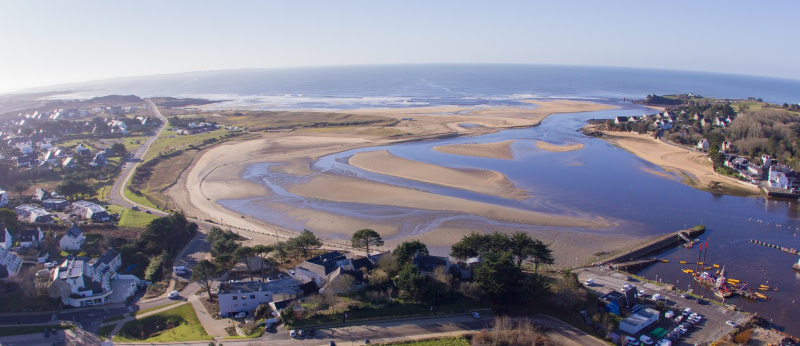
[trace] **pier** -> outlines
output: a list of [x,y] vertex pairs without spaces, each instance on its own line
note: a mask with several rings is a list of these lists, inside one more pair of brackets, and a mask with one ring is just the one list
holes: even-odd
[[[692,228],[665,235],[657,238],[644,244],[625,252],[597,262],[596,265],[606,265],[616,263],[636,261],[641,258],[648,255],[663,249],[681,244],[687,239],[695,238],[705,232],[705,226],[700,225]],[[636,263],[637,266],[643,263]]]
[[756,244],[765,246],[771,248],[777,249],[782,251],[793,255],[800,256],[800,252],[797,250],[793,248],[789,248],[769,243],[762,241],[751,239],[750,238],[750,242]]

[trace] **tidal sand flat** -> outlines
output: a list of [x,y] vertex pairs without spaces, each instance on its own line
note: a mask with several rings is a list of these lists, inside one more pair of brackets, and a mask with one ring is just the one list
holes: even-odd
[[521,200],[529,197],[527,191],[515,187],[513,183],[502,174],[496,171],[477,169],[454,169],[397,157],[386,150],[362,152],[352,156],[348,162],[352,165],[373,172],[427,183],[451,187],[489,195]]
[[581,143],[577,143],[564,145],[557,145],[542,141],[537,141],[536,146],[541,149],[548,151],[555,152],[566,152],[578,150],[582,149],[585,146]]
[[492,158],[501,159],[513,159],[513,152],[510,145],[515,141],[511,140],[506,141],[489,143],[474,143],[458,144],[442,146],[436,146],[432,148],[435,150],[444,153],[465,156]]
[[597,229],[613,226],[608,220],[598,217],[567,216],[531,211],[453,197],[440,195],[356,178],[339,176],[325,173],[320,173],[310,178],[307,182],[291,186],[287,189],[294,194],[309,198],[338,202],[355,203],[398,207],[415,209],[464,213],[479,216],[498,221],[533,225],[557,227],[575,227]]
[[740,183],[735,179],[715,173],[705,153],[690,150],[664,143],[655,139],[650,135],[627,132],[610,132],[606,131],[601,138],[631,153],[668,171],[676,172],[684,176],[684,181],[688,184],[700,188],[707,188],[720,185],[729,190],[738,191],[742,194],[760,194],[759,188],[749,185]]

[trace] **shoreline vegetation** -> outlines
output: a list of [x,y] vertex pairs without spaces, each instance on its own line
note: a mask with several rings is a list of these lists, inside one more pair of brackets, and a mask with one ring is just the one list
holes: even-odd
[[[558,100],[554,101],[532,101],[537,108],[497,107],[461,107],[453,106],[393,109],[363,109],[343,111],[349,114],[390,118],[397,120],[393,126],[374,126],[366,125],[325,128],[303,128],[287,131],[263,133],[259,139],[227,142],[206,150],[167,192],[179,208],[191,215],[242,230],[257,231],[246,233],[257,243],[273,243],[278,232],[287,237],[297,233],[219,206],[218,200],[248,199],[282,218],[302,223],[303,228],[311,229],[324,238],[332,240],[349,238],[353,230],[369,227],[386,236],[388,247],[413,237],[424,241],[433,249],[444,249],[451,244],[450,240],[475,230],[482,232],[512,232],[519,229],[503,222],[516,222],[536,226],[528,230],[533,236],[551,243],[557,262],[567,267],[588,262],[593,252],[618,250],[637,241],[625,235],[613,233],[607,234],[600,230],[618,225],[617,221],[596,215],[585,215],[567,208],[557,213],[537,212],[439,195],[412,189],[398,187],[357,178],[318,172],[311,168],[311,163],[323,156],[348,150],[444,136],[476,136],[510,128],[536,126],[550,114],[614,109],[614,106],[590,102]],[[411,208],[428,214],[465,215],[479,215],[501,223],[475,223],[463,218],[447,220],[428,230],[409,232],[410,225],[423,224],[426,216],[414,213],[401,216],[384,214],[368,220],[322,210],[302,208],[275,200],[259,202],[258,197],[270,196],[272,191],[258,182],[242,178],[245,168],[259,162],[271,162],[270,171],[308,178],[306,182],[286,187],[291,192],[312,199]],[[365,169],[399,177],[513,199],[526,198],[525,194],[499,173],[488,171],[462,171],[403,159],[379,152],[355,155],[351,160]],[[513,158],[509,141],[493,144],[483,150],[484,156]],[[385,159],[384,164],[366,163],[364,157]],[[547,227],[575,228],[552,233]],[[472,148],[458,148],[460,154],[477,152]],[[436,177],[443,172],[448,178]],[[465,123],[480,125],[463,127]]]

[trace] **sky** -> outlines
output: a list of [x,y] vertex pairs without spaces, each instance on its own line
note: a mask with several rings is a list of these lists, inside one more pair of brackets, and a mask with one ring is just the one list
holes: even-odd
[[35,87],[110,78],[211,70],[315,66],[436,63],[512,63],[636,67],[716,72],[800,79],[800,49],[796,19],[800,11],[800,1],[747,2],[743,1],[436,1],[147,1],[23,1],[0,0],[0,93]]

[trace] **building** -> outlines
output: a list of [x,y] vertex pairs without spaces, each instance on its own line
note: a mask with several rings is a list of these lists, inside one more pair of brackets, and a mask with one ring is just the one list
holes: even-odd
[[13,245],[13,239],[7,228],[4,228],[4,230],[0,235],[0,249],[10,249]]
[[80,228],[73,224],[73,226],[67,230],[64,236],[60,239],[59,244],[59,249],[66,251],[76,251],[80,250],[82,246],[85,242],[86,238]]
[[44,223],[52,221],[51,215],[45,210],[39,207],[31,205],[21,205],[14,208],[18,218],[22,221],[32,223]]
[[626,318],[620,322],[619,329],[632,335],[639,333],[643,329],[647,327],[658,320],[660,313],[656,310],[648,308],[645,308]]
[[101,152],[97,152],[90,164],[91,166],[96,167],[106,166],[107,165],[107,161],[104,154]]
[[302,280],[306,281],[311,280],[315,282],[319,287],[323,287],[329,275],[341,266],[347,266],[350,268],[345,268],[352,270],[352,265],[348,259],[342,254],[337,251],[332,251],[306,260],[297,267],[295,276]]
[[1,250],[0,251],[0,280],[13,278],[17,276],[20,270],[22,264],[22,260],[17,254],[10,251],[11,250],[6,248]]
[[121,262],[121,255],[115,249],[111,249],[94,261],[84,257],[68,257],[57,267],[52,270],[51,282],[48,288],[49,296],[60,299],[64,305],[75,307],[102,305],[109,303],[121,303],[134,294],[137,288],[144,283],[133,275],[121,275],[117,273]]
[[697,150],[702,151],[708,151],[709,147],[709,141],[705,138],[697,142],[696,148]]
[[78,215],[82,218],[87,220],[100,221],[106,221],[111,220],[106,210],[101,206],[91,202],[85,201],[77,201],[72,203],[72,207],[73,213]]
[[27,248],[34,247],[38,248],[44,236],[41,228],[37,227],[36,229],[27,229],[22,231],[17,235],[16,239],[19,243],[19,246]]
[[450,263],[448,257],[438,256],[420,255],[416,254],[413,259],[413,264],[423,273],[433,273],[437,267],[443,267],[446,273],[450,271]]
[[8,205],[9,201],[8,193],[4,190],[0,189],[0,207],[4,207],[4,206]]
[[40,188],[36,188],[34,194],[33,199],[37,201],[43,201],[49,198],[50,198],[50,193],[45,190],[46,189]]
[[769,175],[768,186],[774,188],[785,189],[789,189],[789,184],[788,179],[785,173],[775,168],[774,164],[773,166],[769,166]]
[[53,198],[49,198],[51,199],[46,199],[42,201],[42,206],[47,210],[63,211],[69,208],[70,203],[63,199]]
[[91,154],[91,150],[86,147],[81,143],[75,149],[75,153],[79,155],[86,156],[92,155]]
[[220,283],[218,295],[219,309],[220,316],[226,317],[239,312],[249,312],[254,310],[261,304],[268,304],[274,301],[282,301],[294,299],[302,296],[303,292],[300,287],[303,283],[291,277],[282,279],[264,282],[260,281],[240,282],[226,282]]

